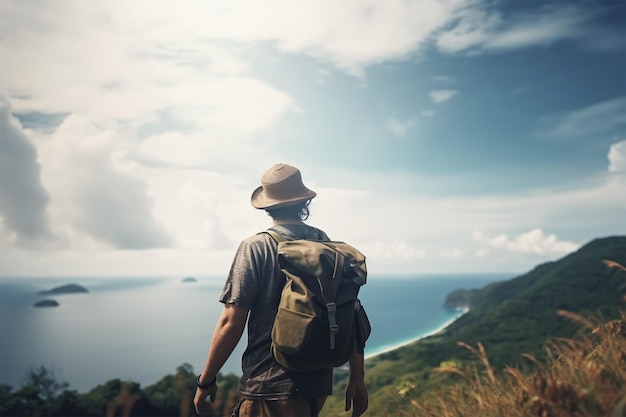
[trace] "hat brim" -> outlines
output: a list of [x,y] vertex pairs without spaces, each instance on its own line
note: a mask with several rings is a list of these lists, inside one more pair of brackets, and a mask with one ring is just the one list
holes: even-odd
[[305,187],[305,192],[300,195],[292,197],[288,199],[279,200],[268,197],[263,191],[263,187],[260,186],[252,192],[251,201],[252,206],[258,209],[272,209],[290,206],[307,200],[313,199],[317,194],[313,191]]

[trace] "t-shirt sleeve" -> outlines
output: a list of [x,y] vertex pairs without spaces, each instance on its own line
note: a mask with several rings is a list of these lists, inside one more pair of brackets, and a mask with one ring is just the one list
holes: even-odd
[[357,353],[362,354],[364,353],[366,342],[370,335],[371,331],[371,325],[368,317],[366,313],[364,308],[359,299],[358,301],[357,308],[355,312],[356,316],[355,315],[356,321],[355,323],[356,327],[356,349]]
[[233,304],[249,310],[253,309],[260,288],[263,266],[263,254],[258,240],[248,239],[241,242],[235,254],[228,277],[221,295],[219,301],[225,304]]

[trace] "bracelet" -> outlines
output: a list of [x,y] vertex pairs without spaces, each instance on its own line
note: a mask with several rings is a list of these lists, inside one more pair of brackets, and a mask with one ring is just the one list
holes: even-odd
[[216,383],[216,376],[213,380],[206,384],[202,384],[200,381],[201,374],[200,376],[199,374],[196,383],[197,381],[197,387],[202,390],[207,390],[213,387]]

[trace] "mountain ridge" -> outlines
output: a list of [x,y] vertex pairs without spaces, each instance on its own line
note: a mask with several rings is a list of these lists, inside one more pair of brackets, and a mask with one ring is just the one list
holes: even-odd
[[[558,314],[557,310],[564,310],[586,317],[597,317],[607,320],[618,318],[626,306],[624,293],[620,291],[626,282],[626,273],[618,268],[610,268],[605,261],[611,261],[626,265],[626,236],[618,235],[594,239],[577,250],[557,260],[540,264],[523,274],[509,280],[492,283],[480,289],[471,289],[471,309],[440,333],[375,357],[366,362],[367,369],[366,376],[370,392],[371,413],[387,413],[390,409],[384,404],[406,405],[445,383],[450,378],[433,370],[451,363],[456,364],[469,363],[473,356],[469,350],[458,345],[460,341],[470,346],[483,345],[493,368],[502,369],[508,366],[529,367],[534,366],[521,354],[529,354],[541,360],[545,354],[545,347],[550,339],[574,337],[581,329],[580,324]],[[328,404],[328,415],[334,415],[332,410],[338,409],[342,400],[334,396]],[[341,394],[345,388],[345,375],[339,375],[334,391]]]
[[[534,333],[545,339],[552,337],[572,337],[578,327],[565,318],[556,315],[556,310],[565,310],[584,315],[605,315],[615,317],[619,309],[624,307],[623,294],[619,294],[619,273],[607,267],[604,262],[608,260],[626,264],[626,235],[594,239],[576,251],[557,260],[539,265],[527,273],[510,280],[491,284],[473,294],[473,305],[470,311],[446,329],[447,337],[453,337],[471,344],[480,341],[484,344],[491,341],[506,345],[510,353],[497,362],[502,365],[513,362],[514,356],[524,353],[514,346],[514,342],[522,342],[533,330],[530,326],[534,326]],[[542,348],[544,340],[539,347],[530,343],[522,343],[523,346],[534,351]],[[519,332],[515,332],[515,327],[502,324],[509,320],[517,320]],[[520,328],[523,324],[527,327],[523,332]]]

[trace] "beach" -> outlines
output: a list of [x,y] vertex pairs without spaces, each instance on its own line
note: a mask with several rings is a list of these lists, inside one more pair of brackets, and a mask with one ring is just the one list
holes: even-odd
[[[416,337],[393,345],[387,346],[382,346],[377,348],[376,350],[369,353],[365,353],[365,360],[371,359],[375,357],[401,348],[419,341],[423,339],[440,333],[469,311],[469,309],[465,309],[456,317],[446,322],[436,329]],[[368,350],[366,347],[366,352]]]

